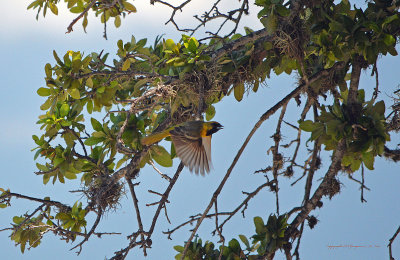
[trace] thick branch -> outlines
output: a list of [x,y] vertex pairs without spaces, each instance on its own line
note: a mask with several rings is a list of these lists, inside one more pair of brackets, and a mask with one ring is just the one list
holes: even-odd
[[389,148],[385,146],[384,149],[384,157],[393,161],[396,162],[400,161],[400,149],[393,149],[395,150],[389,149]]

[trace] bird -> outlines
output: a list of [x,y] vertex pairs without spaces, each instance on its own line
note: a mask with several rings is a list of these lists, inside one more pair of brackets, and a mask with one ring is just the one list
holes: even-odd
[[148,146],[160,141],[166,137],[170,136],[175,147],[176,154],[181,160],[184,165],[189,168],[190,172],[194,170],[196,174],[200,174],[204,176],[205,172],[209,173],[212,167],[211,154],[211,136],[224,127],[221,124],[215,121],[206,122],[198,120],[196,121],[188,121],[178,125],[169,128],[161,132],[152,134],[146,137],[141,140],[142,145]]

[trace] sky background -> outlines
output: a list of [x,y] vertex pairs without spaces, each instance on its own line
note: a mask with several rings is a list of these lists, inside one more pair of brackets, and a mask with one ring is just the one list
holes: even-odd
[[[31,150],[35,145],[31,138],[32,134],[41,135],[39,129],[35,123],[42,112],[38,107],[46,100],[35,93],[37,89],[45,85],[44,65],[48,62],[55,64],[52,53],[53,49],[62,56],[68,50],[81,51],[87,53],[104,51],[113,54],[117,51],[116,43],[119,38],[127,42],[133,34],[137,39],[148,38],[151,45],[157,35],[164,34],[166,38],[178,39],[181,35],[175,31],[172,25],[163,25],[169,19],[169,11],[158,6],[150,6],[147,1],[135,1],[138,12],[123,20],[121,28],[116,29],[110,24],[108,28],[108,41],[102,37],[103,27],[95,17],[90,19],[86,35],[78,22],[71,34],[65,34],[67,27],[75,16],[60,8],[58,17],[48,12],[46,19],[35,20],[36,11],[25,10],[31,1],[26,0],[14,1],[3,0],[0,31],[0,108],[1,112],[0,159],[2,169],[0,176],[0,187],[10,189],[14,192],[37,197],[49,196],[53,199],[72,205],[76,200],[86,201],[80,195],[67,192],[79,187],[79,180],[43,185],[41,177],[35,175],[36,167]],[[375,164],[376,171],[365,170],[365,184],[372,190],[363,192],[368,203],[361,203],[359,185],[340,173],[339,178],[343,184],[341,194],[331,200],[323,198],[324,207],[312,212],[320,221],[313,231],[306,227],[301,243],[300,254],[303,259],[388,259],[387,243],[400,224],[399,186],[400,182],[399,166],[379,157]],[[231,95],[216,105],[217,113],[214,119],[225,127],[213,137],[213,156],[214,172],[203,178],[184,170],[170,195],[168,209],[171,226],[161,214],[153,236],[153,248],[149,250],[147,259],[173,259],[175,252],[172,247],[187,240],[190,234],[185,228],[172,235],[172,242],[161,232],[172,228],[187,220],[189,216],[202,212],[207,205],[242,143],[260,116],[295,87],[295,78],[286,76],[271,77],[256,94],[251,93],[239,103]],[[122,236],[104,236],[100,239],[94,236],[86,243],[80,256],[69,250],[73,245],[67,244],[50,234],[46,235],[41,245],[22,254],[9,238],[10,231],[0,232],[1,255],[3,259],[101,259],[113,257],[113,252],[129,245],[126,236],[137,230],[136,219],[131,199],[128,193],[122,200],[119,210],[106,214],[96,231],[100,232],[123,232]],[[270,136],[274,133],[277,116],[273,116],[262,125],[250,142],[221,193],[218,203],[220,211],[232,211],[244,198],[240,191],[253,191],[265,178],[261,175],[253,175],[254,171],[270,165],[271,157],[266,154],[273,142]],[[250,236],[255,233],[252,217],[261,216],[266,220],[270,214],[275,212],[275,195],[265,190],[250,202],[244,220],[239,213],[225,226],[223,234],[228,241],[240,234]],[[147,193],[148,188],[163,193],[167,183],[150,168],[144,168],[138,180],[142,183],[137,188],[145,230],[149,228],[155,208],[144,205],[159,200],[157,196]],[[399,84],[398,72],[400,65],[400,57],[382,57],[379,61],[381,99],[386,101],[387,106],[391,104],[390,95]],[[281,179],[280,186],[281,213],[301,204],[305,178],[294,186],[289,185],[301,174],[297,173],[292,180]],[[13,198],[11,208],[0,210],[0,229],[8,227],[13,217],[35,209],[38,205]],[[190,23],[193,12],[202,13],[206,1],[196,1],[188,7],[188,13],[178,17],[181,24]],[[205,220],[200,229],[199,235],[205,240],[216,242],[219,238],[210,236],[215,221]],[[368,70],[362,73],[361,87],[367,89],[367,97],[371,97],[374,81]],[[290,102],[285,120],[295,124],[298,117],[296,105]],[[253,10],[252,17],[246,17],[242,25],[257,29],[261,28]],[[293,129],[283,125],[283,144],[290,142],[295,133]],[[329,153],[325,153],[322,170],[316,174],[315,181],[324,175],[329,164]],[[127,259],[144,259],[140,249],[133,249]],[[400,240],[396,240],[393,246],[393,255],[400,258]],[[173,167],[161,170],[170,176],[174,173],[179,162],[176,158]],[[392,134],[391,148],[395,148],[400,141],[399,135]],[[341,245],[362,246],[362,248],[328,248]],[[275,259],[282,259],[283,255],[279,253]],[[302,153],[299,162],[307,156]],[[354,175],[360,180],[360,171]],[[89,219],[88,227],[94,220]]]

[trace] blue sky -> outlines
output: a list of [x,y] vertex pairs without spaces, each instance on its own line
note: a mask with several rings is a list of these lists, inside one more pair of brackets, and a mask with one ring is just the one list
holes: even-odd
[[[102,38],[102,27],[96,19],[89,19],[88,34],[84,34],[79,24],[71,34],[65,34],[66,28],[74,16],[61,11],[58,17],[48,13],[48,17],[35,20],[35,12],[25,10],[30,1],[8,1],[4,6],[0,18],[0,52],[2,59],[0,66],[0,107],[1,111],[0,160],[3,169],[0,175],[0,187],[9,188],[14,192],[40,197],[49,196],[53,199],[72,204],[82,197],[67,192],[79,186],[79,181],[70,181],[66,184],[42,185],[42,179],[33,173],[36,169],[31,150],[34,146],[31,135],[41,133],[35,123],[41,112],[39,107],[45,100],[36,94],[36,90],[44,85],[44,66],[47,62],[54,63],[52,53],[53,49],[62,54],[69,50],[89,52],[103,50],[112,54],[116,52],[117,39],[129,40],[132,34],[138,39],[147,37],[151,43],[156,35],[165,34],[167,38],[177,39],[179,35],[172,26],[163,24],[168,20],[168,12],[145,4],[137,5],[139,12],[124,20],[120,29],[108,26],[108,42]],[[313,230],[306,229],[302,240],[300,253],[303,259],[381,259],[388,258],[387,242],[400,224],[400,207],[398,185],[400,181],[399,166],[384,159],[377,159],[374,172],[365,171],[366,184],[371,190],[364,194],[368,203],[360,203],[359,185],[349,180],[343,173],[338,174],[343,185],[341,194],[331,200],[324,198],[324,208],[312,212],[320,221]],[[218,105],[215,119],[226,127],[213,137],[213,157],[214,171],[204,178],[191,174],[185,168],[170,196],[168,210],[172,225],[168,223],[161,215],[153,237],[153,246],[146,259],[172,259],[176,252],[171,248],[175,245],[182,244],[190,235],[186,228],[172,235],[173,242],[160,232],[173,228],[193,215],[203,211],[242,143],[260,116],[295,87],[295,79],[284,76],[271,78],[256,94],[250,93],[240,104],[231,97],[227,97]],[[104,259],[128,244],[126,237],[137,229],[133,206],[128,193],[118,211],[107,213],[97,231],[122,232],[121,236],[105,236],[100,239],[93,237],[86,244],[80,256],[69,250],[72,246],[48,234],[40,246],[22,254],[8,237],[8,232],[0,232],[0,240],[3,259]],[[275,128],[276,116],[273,116],[259,129],[246,149],[221,194],[218,205],[220,211],[229,211],[235,208],[244,198],[240,191],[253,191],[264,178],[252,173],[270,164],[271,158],[266,152],[273,143],[271,137]],[[255,216],[262,216],[265,220],[268,215],[275,212],[274,193],[263,191],[250,203],[244,220],[239,214],[224,228],[224,237],[229,240],[239,234],[252,235],[255,230],[251,220]],[[149,227],[155,208],[149,208],[144,205],[155,201],[159,198],[148,193],[148,189],[162,192],[167,184],[151,168],[145,168],[139,177],[141,185],[137,188],[145,230]],[[391,105],[390,96],[399,83],[397,72],[400,65],[400,57],[382,57],[378,64],[380,79],[381,97]],[[287,211],[301,203],[304,180],[294,187],[290,185],[294,179],[280,181],[281,212]],[[13,207],[0,211],[0,229],[7,227],[13,217],[34,209],[39,206],[13,199]],[[214,221],[204,221],[199,233],[202,238],[216,242],[218,238],[210,235],[214,225]],[[370,77],[370,71],[363,71],[361,85],[366,90],[370,98],[375,79]],[[295,105],[290,102],[287,121],[295,123],[298,117]],[[290,141],[295,131],[284,125],[284,143]],[[243,25],[256,29],[261,25],[253,18],[248,18]],[[139,249],[133,249],[127,259],[144,259]],[[329,154],[325,153],[324,169],[318,173],[315,179],[322,177],[328,164]],[[396,240],[393,250],[394,256],[400,257],[400,240]],[[161,169],[167,174],[172,175],[179,161],[175,159],[173,168]],[[392,134],[391,148],[400,142],[399,135]],[[366,246],[361,248],[344,248],[331,249],[327,246]],[[189,21],[190,15],[185,15],[180,22]],[[188,8],[196,11],[201,3]],[[278,254],[276,259],[281,259],[284,255]],[[360,180],[360,172],[354,175]]]

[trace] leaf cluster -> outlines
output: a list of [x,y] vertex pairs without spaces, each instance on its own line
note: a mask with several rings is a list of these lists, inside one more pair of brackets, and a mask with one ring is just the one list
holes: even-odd
[[[63,228],[74,232],[81,232],[82,228],[85,228],[87,223],[85,219],[86,214],[86,210],[82,208],[82,203],[80,202],[75,202],[75,203],[70,212],[59,212],[54,218],[60,221]],[[76,237],[76,235],[73,235],[73,241]]]
[[[189,245],[188,251],[184,259],[221,259],[225,260],[254,259],[258,259],[258,256],[262,256],[268,253],[272,253],[279,249],[286,243],[284,240],[284,233],[288,226],[287,221],[287,215],[282,215],[277,217],[274,215],[270,215],[267,224],[265,224],[261,217],[255,217],[254,220],[256,234],[252,236],[252,242],[251,245],[247,237],[243,235],[238,235],[244,246],[242,250],[241,245],[237,239],[230,240],[227,246],[221,245],[219,249],[215,249],[215,245],[211,242],[207,241],[202,246],[202,240],[197,238]],[[175,259],[181,259],[182,253],[184,251],[184,247],[180,246],[175,246],[174,249],[179,252],[175,257]],[[251,254],[255,252],[256,250],[258,254]]]
[[341,99],[335,101],[333,105],[329,106],[322,106],[320,115],[315,122],[308,120],[299,122],[301,129],[311,133],[310,141],[317,140],[325,145],[325,150],[335,150],[340,140],[345,139],[347,148],[341,164],[351,172],[354,172],[360,168],[362,162],[368,169],[373,170],[374,160],[375,156],[383,154],[385,142],[391,140],[386,126],[385,117],[385,105],[383,101],[375,102],[375,100],[365,101],[364,95],[364,90],[359,90],[358,95],[358,103],[351,105],[359,108],[358,114],[352,116],[347,101],[348,90],[341,93]]
[[[131,3],[126,0],[112,1],[114,2],[106,1],[97,1],[93,4],[91,4],[92,0],[64,0],[65,3],[67,3],[67,7],[70,12],[74,14],[79,14],[84,13],[82,23],[82,27],[86,30],[88,23],[88,13],[83,12],[90,6],[92,10],[96,17],[100,17],[101,23],[106,23],[110,18],[114,18],[114,24],[116,28],[120,27],[121,23],[121,17],[124,18],[128,14],[137,12],[136,7]],[[37,9],[36,19],[38,19],[41,12],[44,18],[45,17],[49,8],[53,14],[58,15],[58,7],[61,1],[62,0],[34,0],[26,9]]]
[[31,218],[27,222],[25,217],[21,216],[13,216],[13,226],[18,227],[12,234],[10,239],[14,241],[16,245],[20,245],[20,249],[23,254],[27,244],[33,248],[37,247],[41,242],[41,232],[43,232],[47,229],[42,221],[44,216],[35,217]]

